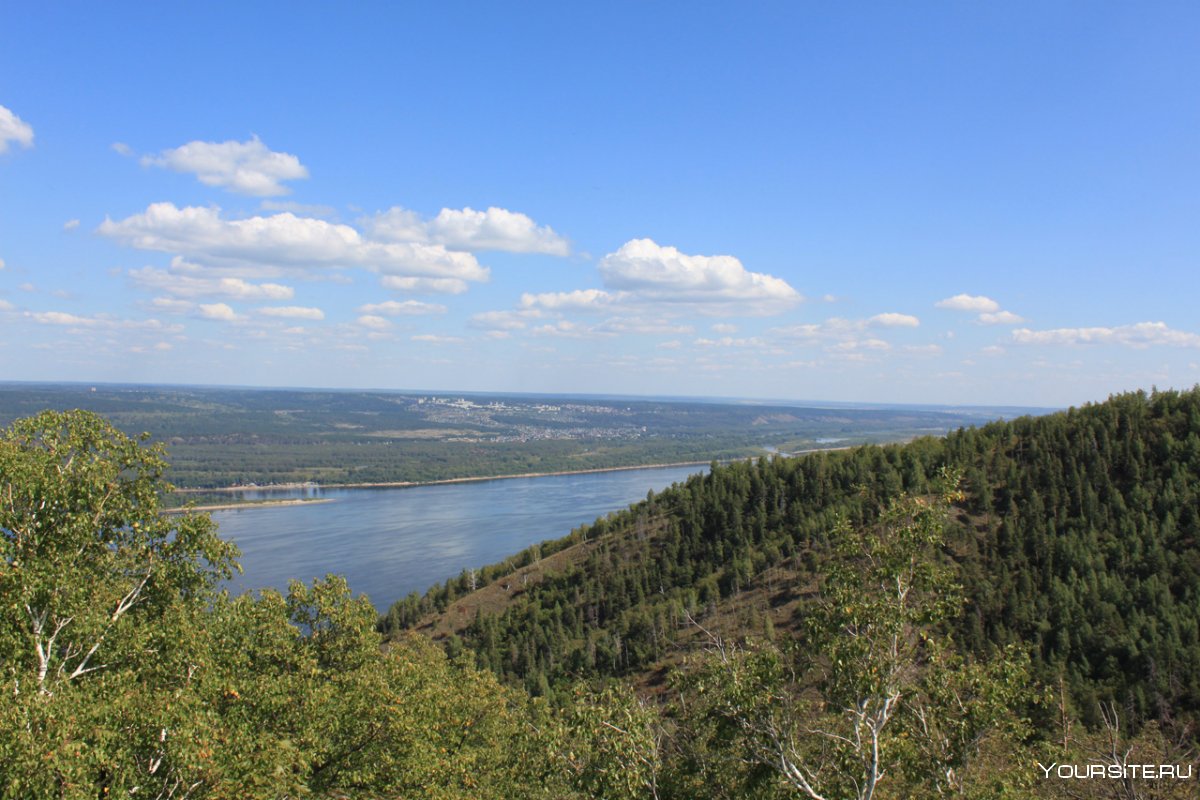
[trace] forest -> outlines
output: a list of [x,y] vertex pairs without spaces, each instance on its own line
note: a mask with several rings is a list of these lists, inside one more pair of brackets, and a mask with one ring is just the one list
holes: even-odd
[[[1200,389],[1185,392],[1131,393],[1059,414],[998,422],[912,443],[725,464],[572,533],[403,600],[380,617],[338,577],[233,598],[217,588],[238,557],[205,514],[161,515],[166,466],[161,445],[131,438],[94,413],[48,412],[17,421],[0,436],[0,681],[0,797],[405,797],[910,798],[1194,798],[1200,684],[1200,551],[1197,544],[1200,474]],[[1107,772],[1090,783],[1058,778],[1057,765],[1102,766]]]
[[[808,598],[825,572],[839,526],[866,527],[902,495],[926,496],[945,469],[955,473],[962,494],[948,517],[943,555],[964,595],[961,612],[949,620],[954,640],[965,654],[1014,645],[1027,647],[1035,675],[1048,686],[1063,683],[1071,703],[1088,722],[1095,722],[1099,700],[1117,701],[1140,719],[1200,711],[1200,554],[1196,540],[1200,495],[1200,393],[1182,394],[1128,395],[1062,414],[1000,422],[908,444],[731,464],[711,471],[506,564],[480,570],[482,580],[512,583],[502,608],[463,596],[463,577],[400,602],[382,618],[382,631],[415,627],[435,631],[451,650],[471,649],[479,664],[535,690],[577,678],[634,674],[671,662],[675,642],[692,634],[681,618],[710,619],[735,634],[746,629],[796,635],[805,622]],[[571,556],[509,578],[510,568],[560,549]]]
[[[448,479],[730,459],[760,454],[769,446],[787,452],[825,447],[903,440],[987,421],[989,414],[1015,415],[1020,409],[802,407],[797,405],[536,395],[502,395],[163,386],[0,383],[0,426],[48,408],[91,410],[131,436],[145,431],[168,448],[170,463],[165,478],[178,487],[191,490],[249,484],[421,482]],[[177,506],[196,496],[191,492],[167,502]],[[215,501],[230,502],[228,494]]]

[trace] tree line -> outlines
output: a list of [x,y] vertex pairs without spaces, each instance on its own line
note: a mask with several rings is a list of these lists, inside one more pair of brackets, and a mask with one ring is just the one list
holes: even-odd
[[[46,412],[0,433],[0,796],[28,798],[540,797],[781,798],[884,800],[908,797],[1071,798],[1080,786],[1043,776],[1036,764],[1184,764],[1195,760],[1196,508],[1200,392],[1126,395],[1045,420],[1019,420],[909,445],[722,466],[586,528],[397,605],[382,619],[338,577],[235,597],[219,590],[238,557],[205,514],[161,515],[164,465],[161,449],[129,438],[93,414]],[[397,627],[430,625],[490,589],[508,600],[500,612],[477,611],[439,645]],[[1096,786],[1110,796],[1194,797],[1194,778],[1131,784],[1123,777]],[[649,669],[665,662],[669,674],[656,684]]]

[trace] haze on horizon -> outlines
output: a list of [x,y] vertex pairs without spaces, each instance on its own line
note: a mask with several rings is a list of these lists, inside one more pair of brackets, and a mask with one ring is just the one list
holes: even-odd
[[1200,251],[1200,107],[1192,101],[1200,69],[1200,7],[1178,3],[871,7],[524,4],[520,7],[355,5],[353,15],[312,5],[211,3],[197,8],[67,6],[10,8],[0,35],[0,376],[0,380],[388,388],[438,387],[452,391],[783,398],[847,402],[1067,406],[1138,388],[1190,387],[1200,381],[1195,272]]

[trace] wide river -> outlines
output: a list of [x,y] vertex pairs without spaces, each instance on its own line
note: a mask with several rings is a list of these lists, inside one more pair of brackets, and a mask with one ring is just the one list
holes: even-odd
[[239,545],[244,572],[230,583],[235,591],[271,587],[285,591],[290,578],[306,581],[332,573],[344,575],[355,593],[366,593],[381,612],[410,591],[423,592],[433,584],[460,574],[463,569],[495,563],[535,543],[564,536],[574,528],[644,498],[649,490],[658,491],[708,468],[701,466],[632,469],[594,473],[503,479],[399,488],[262,490],[245,493],[248,499],[321,498],[332,502],[216,511],[211,516],[219,523],[221,536]]

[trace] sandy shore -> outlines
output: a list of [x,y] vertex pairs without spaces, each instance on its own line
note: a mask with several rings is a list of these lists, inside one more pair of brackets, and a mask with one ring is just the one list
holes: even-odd
[[[272,491],[311,488],[329,489],[352,488],[391,488],[438,485],[524,478],[532,478],[649,469],[694,466],[708,466],[712,460],[634,465],[585,469],[484,476],[477,476],[420,481],[330,483],[301,482],[255,485],[239,485],[215,488],[177,488],[175,493],[213,493],[218,492],[235,493],[251,491]],[[797,451],[786,455],[790,457],[812,453],[851,449],[853,445]],[[276,501],[265,501],[255,505],[285,505],[303,502],[319,502],[315,500],[280,500]],[[223,505],[196,507],[205,510],[214,510],[233,507],[244,507],[248,504]],[[757,458],[761,456],[748,456],[745,460]]]
[[[423,481],[367,482],[341,483],[317,483],[309,482],[251,485],[241,485],[213,488],[181,488],[174,490],[179,494],[190,493],[222,492],[235,493],[253,491],[271,491],[310,488],[332,489],[345,488],[390,488],[450,484],[522,478],[529,478],[662,468],[693,466],[708,466],[712,461],[686,461],[679,462],[556,471],[484,476],[474,476]],[[284,503],[297,502],[289,500],[277,502]]]
[[335,502],[331,499],[284,499],[280,500],[253,501],[238,503],[214,504],[201,505],[188,508],[176,508],[164,510],[163,514],[175,514],[249,508],[261,508]]

